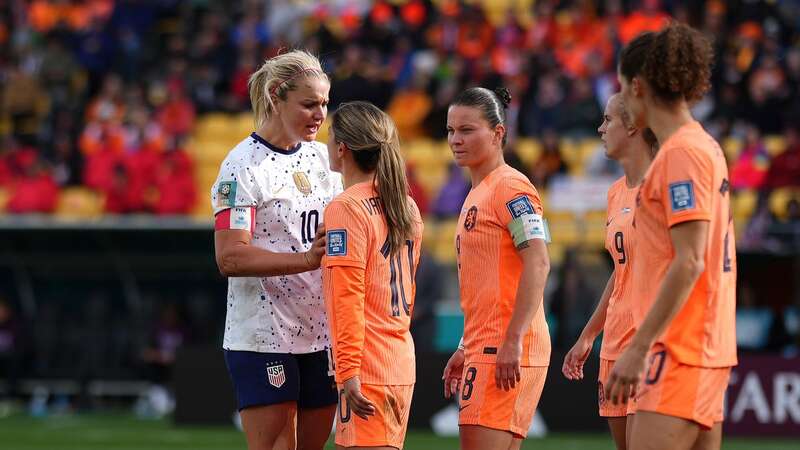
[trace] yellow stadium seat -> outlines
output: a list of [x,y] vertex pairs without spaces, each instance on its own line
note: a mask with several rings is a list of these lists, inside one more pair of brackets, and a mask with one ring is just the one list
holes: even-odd
[[55,214],[57,217],[67,219],[77,219],[94,218],[100,216],[103,212],[104,200],[101,195],[87,188],[78,187],[64,189],[60,194]]
[[793,198],[800,199],[800,189],[784,188],[774,190],[769,196],[769,203],[770,210],[779,218],[783,220],[787,219],[787,203]]
[[742,140],[732,137],[728,137],[722,141],[722,148],[725,154],[727,160],[729,164],[735,162],[743,146]]
[[559,266],[563,262],[566,246],[560,243],[553,241],[548,246],[548,251],[550,259],[551,266]]
[[255,131],[255,123],[254,118],[251,113],[241,113],[236,115],[232,117],[233,127],[236,131],[237,135],[239,135],[241,139]]
[[579,146],[575,140],[565,138],[560,140],[560,151],[563,159],[569,167],[571,167],[579,164],[580,154]]
[[732,204],[731,205],[734,217],[747,219],[747,218],[751,217],[755,210],[758,198],[758,192],[754,190],[744,190],[734,193],[731,198]]
[[784,151],[786,147],[786,142],[784,137],[779,135],[774,135],[770,136],[767,136],[763,139],[765,147],[767,151],[772,157],[776,156]]
[[576,218],[571,212],[561,211],[551,211],[550,213],[546,213],[552,242],[564,245],[575,245],[582,239],[581,234],[578,228]]
[[596,150],[596,149],[602,145],[602,141],[597,138],[583,138],[578,144],[579,151],[581,158],[585,161],[589,160]]
[[541,144],[538,140],[531,138],[518,138],[514,145],[518,155],[524,164],[531,166],[537,161],[542,151]]
[[224,135],[230,132],[231,129],[234,128],[232,119],[230,114],[224,113],[209,113],[198,118],[193,135],[202,137]]
[[430,199],[434,199],[437,195],[441,187],[445,182],[447,178],[447,166],[440,164],[431,164],[427,165],[420,165],[415,167],[415,173],[417,181],[423,188]]
[[439,262],[445,264],[455,264],[456,260],[455,240],[455,234],[457,226],[457,219],[453,218],[439,222],[436,232],[435,242],[432,253],[435,259]]
[[402,144],[401,147],[408,162],[412,163],[413,165],[418,166],[437,164],[440,159],[437,154],[439,150],[434,140],[427,139],[415,139]]
[[437,234],[438,230],[438,222],[430,216],[425,216],[423,220],[424,225],[422,242],[424,247],[428,252],[432,252],[435,247]]

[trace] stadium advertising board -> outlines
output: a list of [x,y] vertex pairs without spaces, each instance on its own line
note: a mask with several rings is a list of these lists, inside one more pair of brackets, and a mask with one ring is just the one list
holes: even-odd
[[726,435],[747,435],[800,437],[800,357],[786,358],[775,356],[745,356],[740,357],[738,366],[733,369],[726,401],[726,420],[724,431]]

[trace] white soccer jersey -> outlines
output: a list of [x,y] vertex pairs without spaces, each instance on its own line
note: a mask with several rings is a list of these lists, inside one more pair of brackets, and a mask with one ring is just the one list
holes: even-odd
[[[310,248],[325,208],[332,198],[342,191],[341,175],[330,171],[326,146],[318,142],[302,142],[290,150],[278,149],[254,133],[234,147],[222,163],[218,177],[212,188],[211,199],[219,228],[247,229],[252,232],[251,245],[276,253],[304,252]],[[268,277],[229,277],[226,321],[223,345],[224,349],[273,353],[309,353],[330,348],[320,269],[300,274]],[[227,222],[219,227],[220,220]]]

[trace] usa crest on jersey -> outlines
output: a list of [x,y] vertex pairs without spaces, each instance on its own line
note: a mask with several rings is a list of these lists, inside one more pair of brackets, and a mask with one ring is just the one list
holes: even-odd
[[286,380],[284,368],[282,364],[278,365],[272,366],[267,367],[267,371],[268,379],[269,384],[277,388],[282,387]]

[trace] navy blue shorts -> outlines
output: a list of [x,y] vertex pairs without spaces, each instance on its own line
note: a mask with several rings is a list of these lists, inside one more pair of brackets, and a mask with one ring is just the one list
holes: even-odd
[[322,351],[306,354],[266,353],[224,350],[226,364],[236,392],[239,411],[248,407],[270,405],[293,401],[297,403],[298,408],[317,408],[338,404],[338,394],[333,376],[329,375],[328,351]]

